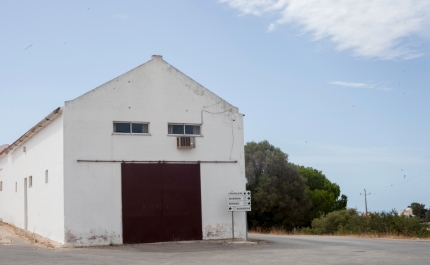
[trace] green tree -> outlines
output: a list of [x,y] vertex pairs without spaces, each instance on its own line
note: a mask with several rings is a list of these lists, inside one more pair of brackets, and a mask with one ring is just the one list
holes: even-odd
[[275,226],[287,229],[291,229],[298,226],[302,226],[304,222],[304,216],[310,206],[310,202],[307,195],[305,181],[301,175],[297,166],[288,162],[288,155],[272,145],[267,141],[257,142],[248,142],[245,146],[245,161],[247,182],[247,188],[252,191],[252,211],[248,213],[248,219],[251,227],[271,228]]
[[302,177],[306,180],[307,191],[311,202],[311,206],[309,210],[305,215],[305,226],[310,226],[313,219],[318,218],[330,212],[340,210],[346,209],[347,201],[347,196],[340,193],[340,187],[335,183],[330,182],[322,172],[311,167],[300,166],[300,173]]
[[426,212],[429,210],[425,209],[425,204],[416,203],[418,202],[414,202],[409,206],[408,207],[412,208],[413,214],[418,217],[422,219],[425,219],[426,217]]

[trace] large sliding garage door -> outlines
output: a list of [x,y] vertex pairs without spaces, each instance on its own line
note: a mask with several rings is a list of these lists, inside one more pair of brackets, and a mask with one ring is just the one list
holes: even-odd
[[168,241],[193,240],[202,240],[202,234],[201,198],[200,175],[200,164],[142,164],[122,163],[122,205],[123,239],[124,244],[135,243],[144,243]]

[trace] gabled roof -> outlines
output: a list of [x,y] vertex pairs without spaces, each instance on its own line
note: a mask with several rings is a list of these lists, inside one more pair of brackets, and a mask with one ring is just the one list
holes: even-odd
[[0,153],[6,148],[10,145],[6,144],[5,145],[1,145],[0,148]]
[[[30,138],[57,117],[61,114],[63,108],[59,107],[56,109],[34,126],[32,128],[10,145],[4,145],[0,146],[0,157],[8,153],[12,150],[19,146]],[[143,64],[138,66],[115,78],[109,81],[104,84],[99,86],[76,98],[73,100],[83,97],[93,91],[98,89],[102,87],[106,84],[113,81],[126,74],[133,71],[138,68],[154,60],[160,60],[168,65],[172,68],[191,80],[200,87],[198,89],[202,89],[212,94],[220,100],[218,104],[221,102],[225,103],[229,106],[237,110],[238,112],[238,108],[229,103],[214,93],[180,71],[176,68],[172,66],[165,61],[163,59],[161,55],[153,55],[152,59]]]
[[[161,55],[152,55],[152,59],[126,72],[98,86],[70,101],[73,101],[84,97],[97,90],[102,89],[105,85],[115,81],[129,73],[135,71],[145,65],[154,61],[162,62],[169,66],[170,68],[175,70],[176,71],[196,84],[199,88],[200,89],[205,91],[205,93],[209,93],[215,96],[215,98],[218,98],[218,101],[227,104],[229,107],[234,109],[238,111],[238,108],[228,102],[217,95],[216,94],[193,79],[165,61]],[[68,102],[67,100],[66,103]]]
[[59,106],[57,109],[56,109],[38,123],[9,146],[10,145],[5,145],[5,147],[3,150],[0,146],[0,157],[8,153],[12,150],[19,146],[30,138],[44,127],[46,126],[56,118],[58,117],[62,110]]

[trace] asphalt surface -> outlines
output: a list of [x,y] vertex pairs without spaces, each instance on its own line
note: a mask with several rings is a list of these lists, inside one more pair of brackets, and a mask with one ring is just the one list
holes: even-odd
[[32,245],[27,242],[17,240],[6,243],[0,243],[0,265],[15,264],[206,264],[327,264],[388,264],[392,265],[401,264],[430,264],[430,240],[401,240],[314,236],[284,236],[262,235],[252,234],[250,238],[264,241],[259,244],[229,244],[218,242],[198,242],[182,243],[176,242],[168,243],[130,245],[106,247],[74,248],[53,249]]

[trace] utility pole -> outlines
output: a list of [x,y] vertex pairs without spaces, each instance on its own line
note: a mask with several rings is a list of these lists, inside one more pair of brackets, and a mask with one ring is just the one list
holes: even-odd
[[369,195],[372,193],[366,193],[366,189],[364,189],[364,194],[359,193],[361,194],[359,195],[365,196],[365,215],[367,216],[368,211],[367,210],[367,195]]

